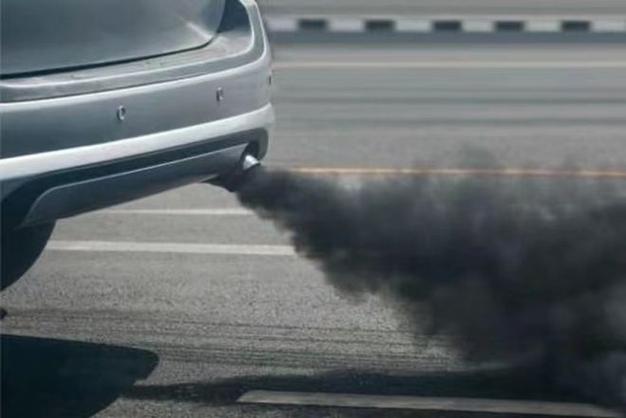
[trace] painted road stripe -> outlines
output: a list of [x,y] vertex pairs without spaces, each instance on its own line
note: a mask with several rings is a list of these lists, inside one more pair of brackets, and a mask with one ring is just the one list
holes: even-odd
[[396,19],[395,22],[395,28],[397,32],[403,32],[408,33],[412,32],[419,33],[429,33],[432,29],[432,25],[429,20],[411,19]]
[[320,167],[292,167],[283,169],[289,172],[313,175],[338,175],[365,176],[369,175],[378,176],[474,176],[497,177],[543,177],[566,178],[585,178],[608,179],[626,179],[626,171],[561,170],[541,169],[517,169],[513,168],[495,169],[471,169],[449,168],[435,169],[437,168],[416,168],[408,169],[386,168],[342,168]]
[[254,215],[254,212],[241,208],[224,208],[222,209],[120,209],[102,210],[94,213],[109,215],[153,215],[176,216],[249,216]]
[[294,32],[298,30],[298,20],[292,18],[284,17],[275,17],[267,19],[268,28],[274,32]]
[[116,242],[94,241],[67,241],[55,240],[49,242],[46,248],[52,251],[85,252],[128,253],[130,252],[143,253],[195,254],[218,255],[244,255],[267,256],[294,256],[295,252],[291,246],[277,245],[238,245],[216,244],[175,243],[147,242]]
[[626,61],[507,61],[472,61],[454,60],[452,61],[340,61],[307,61],[277,62],[272,65],[275,70],[307,69],[390,69],[619,69],[626,68]]
[[[385,32],[422,33],[447,32],[475,32],[508,33],[513,29],[517,33],[532,32],[584,32],[588,33],[601,32],[626,33],[626,16],[550,16],[484,15],[460,16],[452,15],[430,16],[349,16],[296,16],[274,15],[265,18],[269,30],[276,33],[306,31],[338,33],[363,33],[380,32],[383,28]],[[555,22],[546,26],[545,21]],[[382,26],[379,22],[386,22]],[[515,25],[510,24],[515,21]]]
[[346,17],[347,18],[333,18],[329,19],[328,24],[329,30],[335,32],[363,32],[365,29],[365,22],[363,19]]
[[251,391],[238,398],[239,403],[269,404],[278,405],[297,405],[331,407],[390,409],[444,411],[470,412],[506,414],[519,414],[553,416],[612,418],[622,417],[622,415],[606,409],[586,404],[564,403],[533,401],[501,400],[465,398],[446,398],[402,396],[388,396],[318,393],[290,392],[260,391]]
[[463,32],[470,32],[485,33],[492,32],[494,28],[493,22],[486,20],[473,19],[469,19],[463,22]]
[[548,33],[561,32],[561,25],[560,21],[556,20],[550,20],[546,19],[544,20],[539,20],[531,21],[527,22],[526,29],[529,32]]
[[605,33],[626,32],[626,19],[620,21],[618,20],[600,20],[592,22],[592,31],[597,32]]

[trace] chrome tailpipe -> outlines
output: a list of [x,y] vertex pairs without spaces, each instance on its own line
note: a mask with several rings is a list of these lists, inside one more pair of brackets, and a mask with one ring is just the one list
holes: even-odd
[[261,166],[260,161],[251,154],[246,153],[241,159],[236,169],[230,173],[208,181],[208,183],[221,187],[231,192],[237,192],[239,189],[245,182],[249,175]]
[[245,172],[256,167],[261,165],[260,161],[256,158],[250,154],[246,154],[242,160],[241,164],[241,168],[243,172]]

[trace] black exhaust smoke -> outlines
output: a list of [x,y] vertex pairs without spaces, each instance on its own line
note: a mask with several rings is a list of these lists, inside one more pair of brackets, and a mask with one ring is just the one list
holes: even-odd
[[409,315],[419,333],[445,333],[453,336],[469,359],[484,361],[509,361],[530,356],[543,359],[547,375],[555,385],[575,388],[584,397],[610,405],[626,405],[626,202],[618,197],[617,188],[578,179],[496,178],[418,178],[374,181],[359,187],[347,188],[322,179],[259,168],[240,186],[238,197],[243,204],[292,234],[293,245],[300,254],[318,263],[336,288],[351,295],[369,293],[380,295]]

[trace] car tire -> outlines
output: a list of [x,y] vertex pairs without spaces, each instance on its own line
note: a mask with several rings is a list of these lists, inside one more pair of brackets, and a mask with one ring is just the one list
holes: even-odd
[[15,228],[8,225],[2,225],[0,251],[0,289],[3,290],[12,284],[25,274],[35,263],[44,249],[54,229],[55,222],[34,226],[19,228]]

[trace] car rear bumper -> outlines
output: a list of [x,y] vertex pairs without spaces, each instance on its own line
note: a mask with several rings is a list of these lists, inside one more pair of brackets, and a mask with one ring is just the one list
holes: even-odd
[[[241,133],[261,130],[268,131],[274,121],[273,105],[268,104],[260,109],[236,116],[205,123],[162,132],[158,132],[131,138],[87,146],[69,148],[48,152],[31,154],[10,158],[0,159],[0,180],[6,186],[2,188],[3,197],[24,183],[38,178],[80,169],[103,165],[109,163],[140,158],[152,154],[230,138],[239,143],[228,143],[228,147],[238,145],[247,146],[250,142],[258,140],[247,137]],[[263,157],[266,151],[266,140],[258,144],[259,157]]]
[[29,226],[52,221],[139,198],[191,183],[206,181],[220,175],[226,175],[240,166],[243,157],[248,154],[257,155],[264,153],[267,145],[268,133],[263,127],[203,142],[120,161],[78,169],[34,181],[22,188],[16,200],[9,199],[9,212],[16,221],[19,226]]
[[117,141],[211,122],[255,111],[267,105],[270,100],[270,51],[256,4],[247,0],[228,0],[221,31],[213,42],[201,49],[118,65],[100,66],[94,68],[0,80],[0,109],[2,144],[0,151],[0,174],[7,158]]
[[222,26],[216,39],[205,48],[160,58],[111,66],[77,70],[70,73],[44,74],[27,78],[0,80],[3,101],[0,105],[0,198],[3,203],[3,217],[9,215],[23,224],[39,223],[118,203],[196,181],[206,180],[234,169],[241,155],[248,149],[261,158],[266,154],[269,128],[273,122],[273,110],[270,102],[271,60],[269,48],[257,6],[252,0],[228,0]]
[[241,115],[204,124],[108,143],[0,160],[0,170],[2,182],[3,217],[9,217],[12,223],[24,226],[47,222],[139,198],[187,184],[208,180],[228,173],[236,168],[244,154],[249,153],[261,158],[267,153],[269,130],[274,118],[272,106],[268,104],[261,109]]

